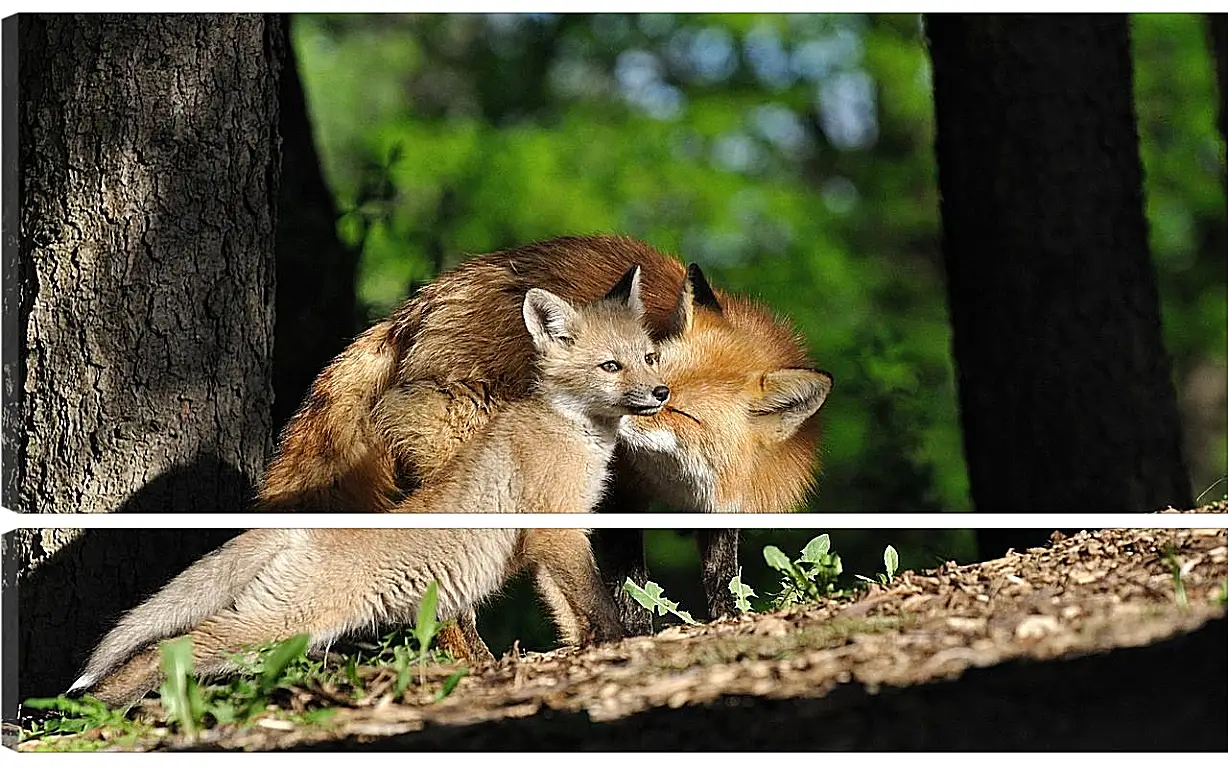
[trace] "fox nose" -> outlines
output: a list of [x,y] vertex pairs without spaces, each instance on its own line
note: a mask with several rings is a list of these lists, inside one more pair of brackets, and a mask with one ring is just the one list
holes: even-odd
[[662,403],[668,400],[670,393],[669,387],[664,385],[655,387],[652,391],[652,394],[655,399]]

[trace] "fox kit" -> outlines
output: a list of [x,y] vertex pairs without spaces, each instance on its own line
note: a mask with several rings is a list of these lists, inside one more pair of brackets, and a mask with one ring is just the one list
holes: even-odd
[[[577,303],[594,299],[631,264],[642,265],[646,323],[656,339],[672,338],[662,351],[661,372],[672,391],[670,403],[655,416],[630,420],[621,436],[613,483],[602,508],[633,510],[660,504],[678,512],[780,512],[795,509],[811,487],[816,469],[817,413],[831,388],[831,375],[812,369],[803,344],[787,324],[748,300],[713,292],[696,266],[688,268],[641,242],[623,237],[568,237],[471,258],[428,285],[385,320],[368,329],[324,369],[282,435],[259,492],[259,506],[265,510],[330,511],[388,511],[404,493],[428,487],[457,450],[506,404],[525,397],[531,385],[534,350],[519,328],[517,299],[528,286],[541,286]],[[705,587],[711,616],[733,609],[727,584],[736,572],[736,532],[708,531],[701,536]],[[616,589],[626,575],[643,576],[643,548],[638,531],[606,531],[597,542],[609,553],[607,575]],[[619,595],[625,627],[644,632],[648,618]]]
[[[585,530],[572,529],[266,529],[248,531],[200,560],[125,617],[99,644],[72,690],[90,690],[103,701],[116,705],[134,702],[160,682],[158,641],[181,634],[191,639],[196,670],[208,676],[233,669],[233,657],[247,648],[306,632],[315,648],[355,630],[412,621],[429,582],[439,583],[439,615],[461,617],[467,640],[484,650],[473,623],[473,607],[522,569],[531,569],[568,645],[615,639],[623,635],[614,604],[600,579]],[[544,289],[528,289],[522,303],[523,322],[538,353],[534,395],[505,407],[438,472],[438,481],[397,505],[399,512],[591,512],[602,495],[620,424],[632,415],[648,417],[659,412],[670,394],[656,371],[656,346],[642,326],[638,267],[631,268],[605,298],[577,309]]]

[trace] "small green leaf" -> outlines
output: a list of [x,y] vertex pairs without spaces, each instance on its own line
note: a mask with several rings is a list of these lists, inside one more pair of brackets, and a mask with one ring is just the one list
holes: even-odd
[[447,677],[439,691],[436,692],[434,700],[438,702],[450,695],[454,691],[461,679],[467,675],[468,669],[462,667]]
[[203,710],[203,705],[193,675],[192,644],[190,638],[185,637],[172,641],[164,642],[161,646],[161,666],[166,679],[159,691],[162,701],[168,712],[168,719],[179,722],[190,739],[195,735],[199,718]]
[[414,637],[418,644],[419,653],[425,654],[438,629],[437,611],[438,599],[438,582],[432,581],[428,586],[421,600],[414,628]]
[[352,656],[346,659],[345,670],[345,676],[350,685],[357,690],[362,690],[361,678],[358,673],[358,668],[357,659]]
[[304,721],[310,724],[322,724],[326,722],[336,715],[337,710],[332,708],[324,708],[307,712],[303,716]]
[[828,554],[830,547],[830,538],[828,534],[821,534],[810,541],[803,549],[799,562],[812,563],[817,563],[821,562],[824,555]]
[[741,581],[741,567],[738,572],[729,583],[728,588],[731,593],[735,596],[735,604],[739,611],[743,613],[750,612],[751,606],[748,597],[758,597],[752,588]]
[[662,588],[654,582],[648,580],[642,589],[628,577],[623,586],[623,590],[643,607],[662,616],[668,612],[673,614],[688,624],[699,624],[688,612],[679,610],[677,603],[664,597]]
[[219,724],[224,725],[235,723],[238,719],[239,714],[235,702],[224,699],[214,701],[209,705],[208,710]]
[[888,545],[884,551],[884,563],[886,570],[886,576],[888,583],[893,579],[898,569],[899,561],[898,553],[892,545]]
[[261,676],[259,689],[260,693],[267,693],[275,688],[289,664],[304,655],[309,643],[309,635],[304,632],[293,636],[279,643],[269,650],[264,659],[264,668]]
[[95,715],[104,714],[108,711],[107,706],[94,697],[88,694],[79,699],[71,698],[63,695],[51,698],[33,698],[27,699],[23,702],[24,706],[45,711],[54,711],[69,714]]
[[642,606],[650,611],[662,616],[677,607],[677,604],[663,597],[663,588],[654,582],[648,581],[642,589],[628,578],[624,584],[624,590]]
[[773,545],[766,545],[763,550],[763,555],[766,562],[770,567],[787,575],[793,576],[795,569],[788,557],[777,547]]
[[398,646],[393,648],[394,658],[394,664],[397,674],[395,685],[395,691],[397,698],[401,697],[407,688],[412,677],[412,673],[410,667],[410,653],[408,647],[404,646]]
[[675,607],[670,609],[671,613],[680,618],[687,624],[692,625],[697,625],[700,623],[691,616],[688,611],[680,610]]

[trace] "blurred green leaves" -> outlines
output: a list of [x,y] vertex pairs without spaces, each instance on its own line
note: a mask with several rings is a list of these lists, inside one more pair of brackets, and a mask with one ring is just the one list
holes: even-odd
[[[835,373],[838,387],[824,407],[820,491],[808,504],[812,509],[969,509],[942,277],[929,67],[918,15],[606,14],[424,15],[418,16],[296,16],[293,30],[319,149],[342,216],[337,228],[345,242],[362,247],[358,297],[371,317],[381,316],[421,284],[467,255],[563,234],[620,231],[702,264],[716,285],[754,296],[795,322],[819,365]],[[1192,464],[1198,488],[1227,473],[1224,416],[1185,382],[1223,374],[1226,349],[1224,151],[1214,125],[1214,83],[1201,16],[1145,15],[1134,18],[1138,110],[1151,234],[1164,305],[1165,329],[1187,422],[1198,422]]]

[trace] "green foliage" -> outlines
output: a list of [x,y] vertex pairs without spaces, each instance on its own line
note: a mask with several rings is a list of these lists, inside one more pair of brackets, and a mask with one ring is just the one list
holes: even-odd
[[[360,299],[376,317],[464,255],[568,233],[622,231],[701,263],[720,287],[754,295],[795,322],[818,362],[834,372],[839,385],[824,410],[825,438],[822,492],[808,503],[809,509],[968,509],[971,505],[962,454],[942,275],[930,70],[918,15],[772,14],[443,14],[422,16],[296,16],[293,33],[323,164],[341,211],[341,238],[361,249]],[[1133,17],[1137,106],[1148,214],[1164,310],[1164,327],[1180,385],[1215,372],[1225,367],[1227,226],[1222,182],[1224,150],[1214,122],[1215,85],[1201,15],[1146,14]],[[1228,472],[1228,439],[1221,418],[1192,458],[1197,488]],[[1190,401],[1186,418],[1207,420],[1213,410]]]
[[[339,235],[361,250],[360,298],[371,316],[383,315],[412,290],[467,255],[567,233],[625,232],[703,264],[717,286],[754,295],[795,322],[818,362],[840,382],[824,411],[824,463],[821,492],[806,505],[811,509],[959,510],[971,508],[958,420],[942,272],[930,69],[918,15],[806,14],[442,14],[421,16],[295,16],[293,34],[323,165],[342,214]],[[1215,87],[1202,15],[1144,14],[1133,18],[1137,108],[1151,238],[1163,303],[1165,333],[1190,420],[1199,420],[1202,445],[1190,456],[1196,488],[1228,472],[1228,432],[1212,407],[1199,400],[1197,382],[1225,368],[1228,249],[1223,188],[1224,150],[1214,122]]]
[[460,668],[447,677],[441,687],[436,693],[434,697],[436,702],[441,701],[452,693],[461,680],[468,674],[468,668]]
[[419,663],[420,682],[424,683],[424,670],[430,646],[440,626],[437,619],[438,589],[437,582],[432,581],[426,589],[418,610],[417,617],[413,630],[413,636],[417,643]]
[[1175,600],[1179,608],[1184,609],[1188,608],[1188,598],[1185,586],[1182,570],[1182,564],[1174,551],[1170,550],[1164,554],[1164,561],[1169,567],[1174,587],[1174,594]]
[[24,701],[23,706],[49,713],[58,713],[39,720],[31,727],[22,731],[22,740],[69,734],[81,734],[86,732],[107,730],[125,734],[137,734],[142,728],[127,718],[124,709],[113,709],[89,694],[78,699],[65,696],[49,698],[31,698]]
[[[887,545],[883,554],[883,560],[885,572],[877,575],[877,582],[886,585],[890,583],[898,569],[899,561],[898,553],[893,546]],[[870,583],[876,583],[876,580],[864,576],[859,575],[855,578],[863,582]]]
[[263,667],[260,677],[260,685],[263,692],[269,691],[283,679],[292,662],[300,659],[304,659],[309,642],[309,636],[305,634],[299,634],[273,646],[263,657]]
[[757,595],[751,587],[742,583],[741,578],[742,570],[740,567],[736,576],[733,578],[728,586],[729,591],[735,596],[735,605],[740,612],[746,613],[751,611],[750,597],[757,597]]
[[190,645],[182,645],[187,639],[163,644],[164,668],[175,672],[160,689],[161,701],[168,713],[168,720],[179,723],[188,736],[209,724],[206,715],[215,723],[223,725],[245,722],[266,712],[276,692],[294,685],[302,685],[324,673],[323,663],[309,660],[306,656],[309,639],[307,634],[299,634],[280,642],[261,646],[235,656],[236,673],[220,684],[203,686],[194,678],[191,663]]
[[[829,534],[820,534],[807,541],[796,559],[791,559],[778,547],[770,544],[763,547],[764,560],[771,569],[782,575],[779,592],[771,596],[765,607],[772,609],[829,598],[844,598],[854,594],[857,585],[843,586],[838,580],[844,570],[840,556],[832,550]],[[690,625],[697,623],[689,613],[678,609],[679,603],[665,597],[663,588],[651,580],[641,589],[629,577],[623,586],[624,591],[643,607],[656,615],[674,614]],[[736,608],[744,614],[753,610],[750,598],[758,596],[751,586],[742,581],[742,568],[730,581],[726,588],[734,595]],[[882,555],[886,573],[878,575],[877,581],[885,585],[893,579],[899,567],[899,556],[894,546],[887,545]],[[858,576],[862,582],[876,583],[874,579]]]
[[677,602],[670,600],[664,596],[662,588],[653,581],[648,581],[641,589],[629,577],[623,585],[623,590],[635,600],[640,605],[656,615],[665,616],[668,612],[679,618],[685,623],[693,625],[698,624],[688,612],[679,610]]
[[764,559],[771,568],[783,574],[779,593],[773,598],[773,606],[778,607],[817,600],[837,594],[838,589],[837,580],[843,570],[840,556],[830,550],[830,537],[825,533],[809,541],[797,559],[793,561],[774,545],[765,546],[763,552]]
[[[201,685],[194,675],[191,642],[187,637],[161,644],[161,666],[167,678],[158,691],[167,722],[178,727],[188,738],[213,725],[243,724],[270,713],[310,723],[324,722],[334,714],[333,708],[316,708],[296,715],[279,709],[277,702],[283,691],[295,687],[310,689],[321,685],[348,686],[356,701],[365,695],[359,665],[388,666],[396,671],[394,690],[399,698],[412,680],[411,665],[417,663],[422,685],[427,662],[451,660],[430,648],[440,626],[437,617],[438,587],[434,581],[427,588],[414,628],[384,634],[372,652],[349,656],[340,667],[329,668],[324,661],[308,658],[309,635],[302,634],[236,654],[233,660],[237,670],[218,685]],[[27,700],[26,706],[73,715],[47,718],[22,735],[24,739],[105,728],[133,735],[147,731],[150,726],[129,720],[123,710],[113,710],[88,695],[79,700],[64,697]],[[451,693],[469,670],[462,668],[450,675],[434,697],[437,702]],[[74,743],[73,748],[85,748],[84,744]]]
[[205,703],[193,672],[192,645],[190,638],[185,637],[177,640],[161,643],[161,668],[166,678],[159,691],[162,702],[167,711],[167,721],[177,722],[189,738],[193,737],[201,726],[205,708]]

